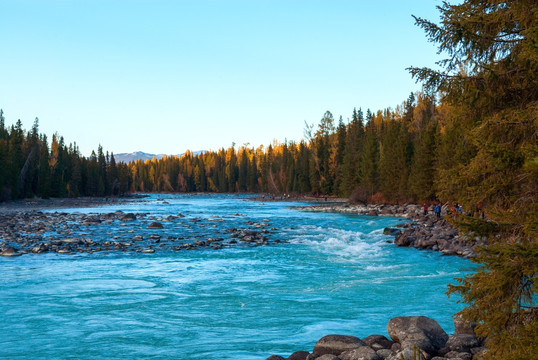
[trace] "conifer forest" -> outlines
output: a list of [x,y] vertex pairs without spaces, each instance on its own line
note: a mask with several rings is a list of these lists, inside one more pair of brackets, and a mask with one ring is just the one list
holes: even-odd
[[101,146],[88,157],[81,156],[76,143],[67,145],[60,135],[54,134],[49,144],[47,136],[39,133],[38,118],[30,131],[26,132],[19,122],[6,129],[3,114],[0,123],[0,158],[2,162],[1,190],[3,200],[37,197],[116,196],[130,192],[196,192],[296,194],[348,197],[353,193],[357,201],[366,201],[374,195],[390,202],[417,199],[434,200],[438,172],[436,166],[443,147],[451,145],[441,136],[447,120],[443,115],[445,106],[436,105],[433,98],[420,93],[413,95],[395,110],[388,109],[375,113],[353,109],[350,120],[344,122],[341,116],[337,122],[328,110],[317,126],[305,124],[305,140],[298,143],[284,141],[256,148],[243,146],[204,152],[197,155],[187,152],[180,157],[175,156],[143,161],[139,160],[125,164],[116,162],[113,154],[105,153]]

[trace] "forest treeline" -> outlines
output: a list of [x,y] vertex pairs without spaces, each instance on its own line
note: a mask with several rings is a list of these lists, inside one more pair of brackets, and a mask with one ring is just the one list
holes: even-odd
[[100,145],[96,154],[94,150],[89,158],[82,156],[76,143],[66,145],[63,138],[56,133],[52,137],[50,144],[46,135],[39,133],[39,121],[37,117],[30,131],[25,131],[20,120],[10,127],[6,127],[3,112],[0,109],[0,201],[12,200],[25,198],[40,197],[44,198],[55,197],[102,196],[128,192],[131,181],[131,173],[129,167],[125,164],[116,164],[112,154],[104,153]]
[[0,186],[3,200],[38,197],[115,196],[129,192],[233,192],[337,195],[365,202],[373,197],[378,201],[433,200],[436,195],[439,171],[447,162],[444,156],[454,157],[450,150],[453,134],[445,130],[449,111],[446,105],[436,105],[433,97],[420,93],[412,94],[396,110],[386,109],[375,113],[353,109],[350,119],[344,122],[341,116],[337,122],[328,110],[316,126],[305,124],[305,139],[300,142],[276,142],[266,147],[231,146],[227,148],[195,155],[188,151],[180,157],[170,156],[158,160],[134,161],[127,164],[116,162],[113,154],[105,153],[101,146],[88,157],[82,157],[76,144],[66,145],[62,137],[54,133],[49,146],[47,136],[39,133],[39,123],[37,117],[30,132],[23,130],[20,120],[6,129],[4,116],[0,112]]

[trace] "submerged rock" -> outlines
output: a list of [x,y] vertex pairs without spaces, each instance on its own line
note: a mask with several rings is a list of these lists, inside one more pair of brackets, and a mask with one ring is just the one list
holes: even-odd
[[162,229],[163,227],[163,225],[161,223],[157,222],[153,222],[151,223],[146,227],[149,229]]

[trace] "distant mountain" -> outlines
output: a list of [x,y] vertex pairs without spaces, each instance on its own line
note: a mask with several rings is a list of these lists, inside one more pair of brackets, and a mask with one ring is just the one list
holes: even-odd
[[[124,153],[114,154],[114,158],[117,163],[121,162],[128,163],[132,161],[141,160],[145,161],[146,160],[151,160],[154,156],[158,160],[165,156],[165,155],[170,156],[176,156],[180,157],[184,154],[167,155],[169,154],[153,154],[147,153],[140,151],[129,153]],[[195,155],[203,154],[205,150],[196,151],[192,152],[194,156]]]

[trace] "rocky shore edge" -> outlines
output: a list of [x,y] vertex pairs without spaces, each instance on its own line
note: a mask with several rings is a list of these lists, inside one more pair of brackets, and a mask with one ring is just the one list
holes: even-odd
[[483,359],[485,350],[482,341],[475,336],[474,329],[475,325],[464,321],[460,315],[455,315],[454,320],[455,333],[449,336],[435,320],[422,316],[399,317],[393,318],[387,323],[387,329],[390,339],[382,335],[371,335],[361,339],[354,336],[342,335],[327,335],[317,341],[311,353],[307,351],[296,351],[286,358],[278,355],[271,355],[265,360],[417,360],[434,360],[457,359],[462,360]]
[[479,237],[469,233],[467,234],[459,233],[445,218],[448,214],[444,208],[440,218],[432,211],[424,212],[422,206],[416,204],[394,205],[353,205],[337,203],[330,203],[293,207],[303,211],[326,212],[374,216],[385,216],[405,218],[410,220],[398,225],[394,228],[384,228],[384,234],[394,236],[394,244],[403,247],[413,247],[418,249],[438,251],[446,255],[456,255],[468,258],[476,256],[475,247],[486,245],[486,237]]

